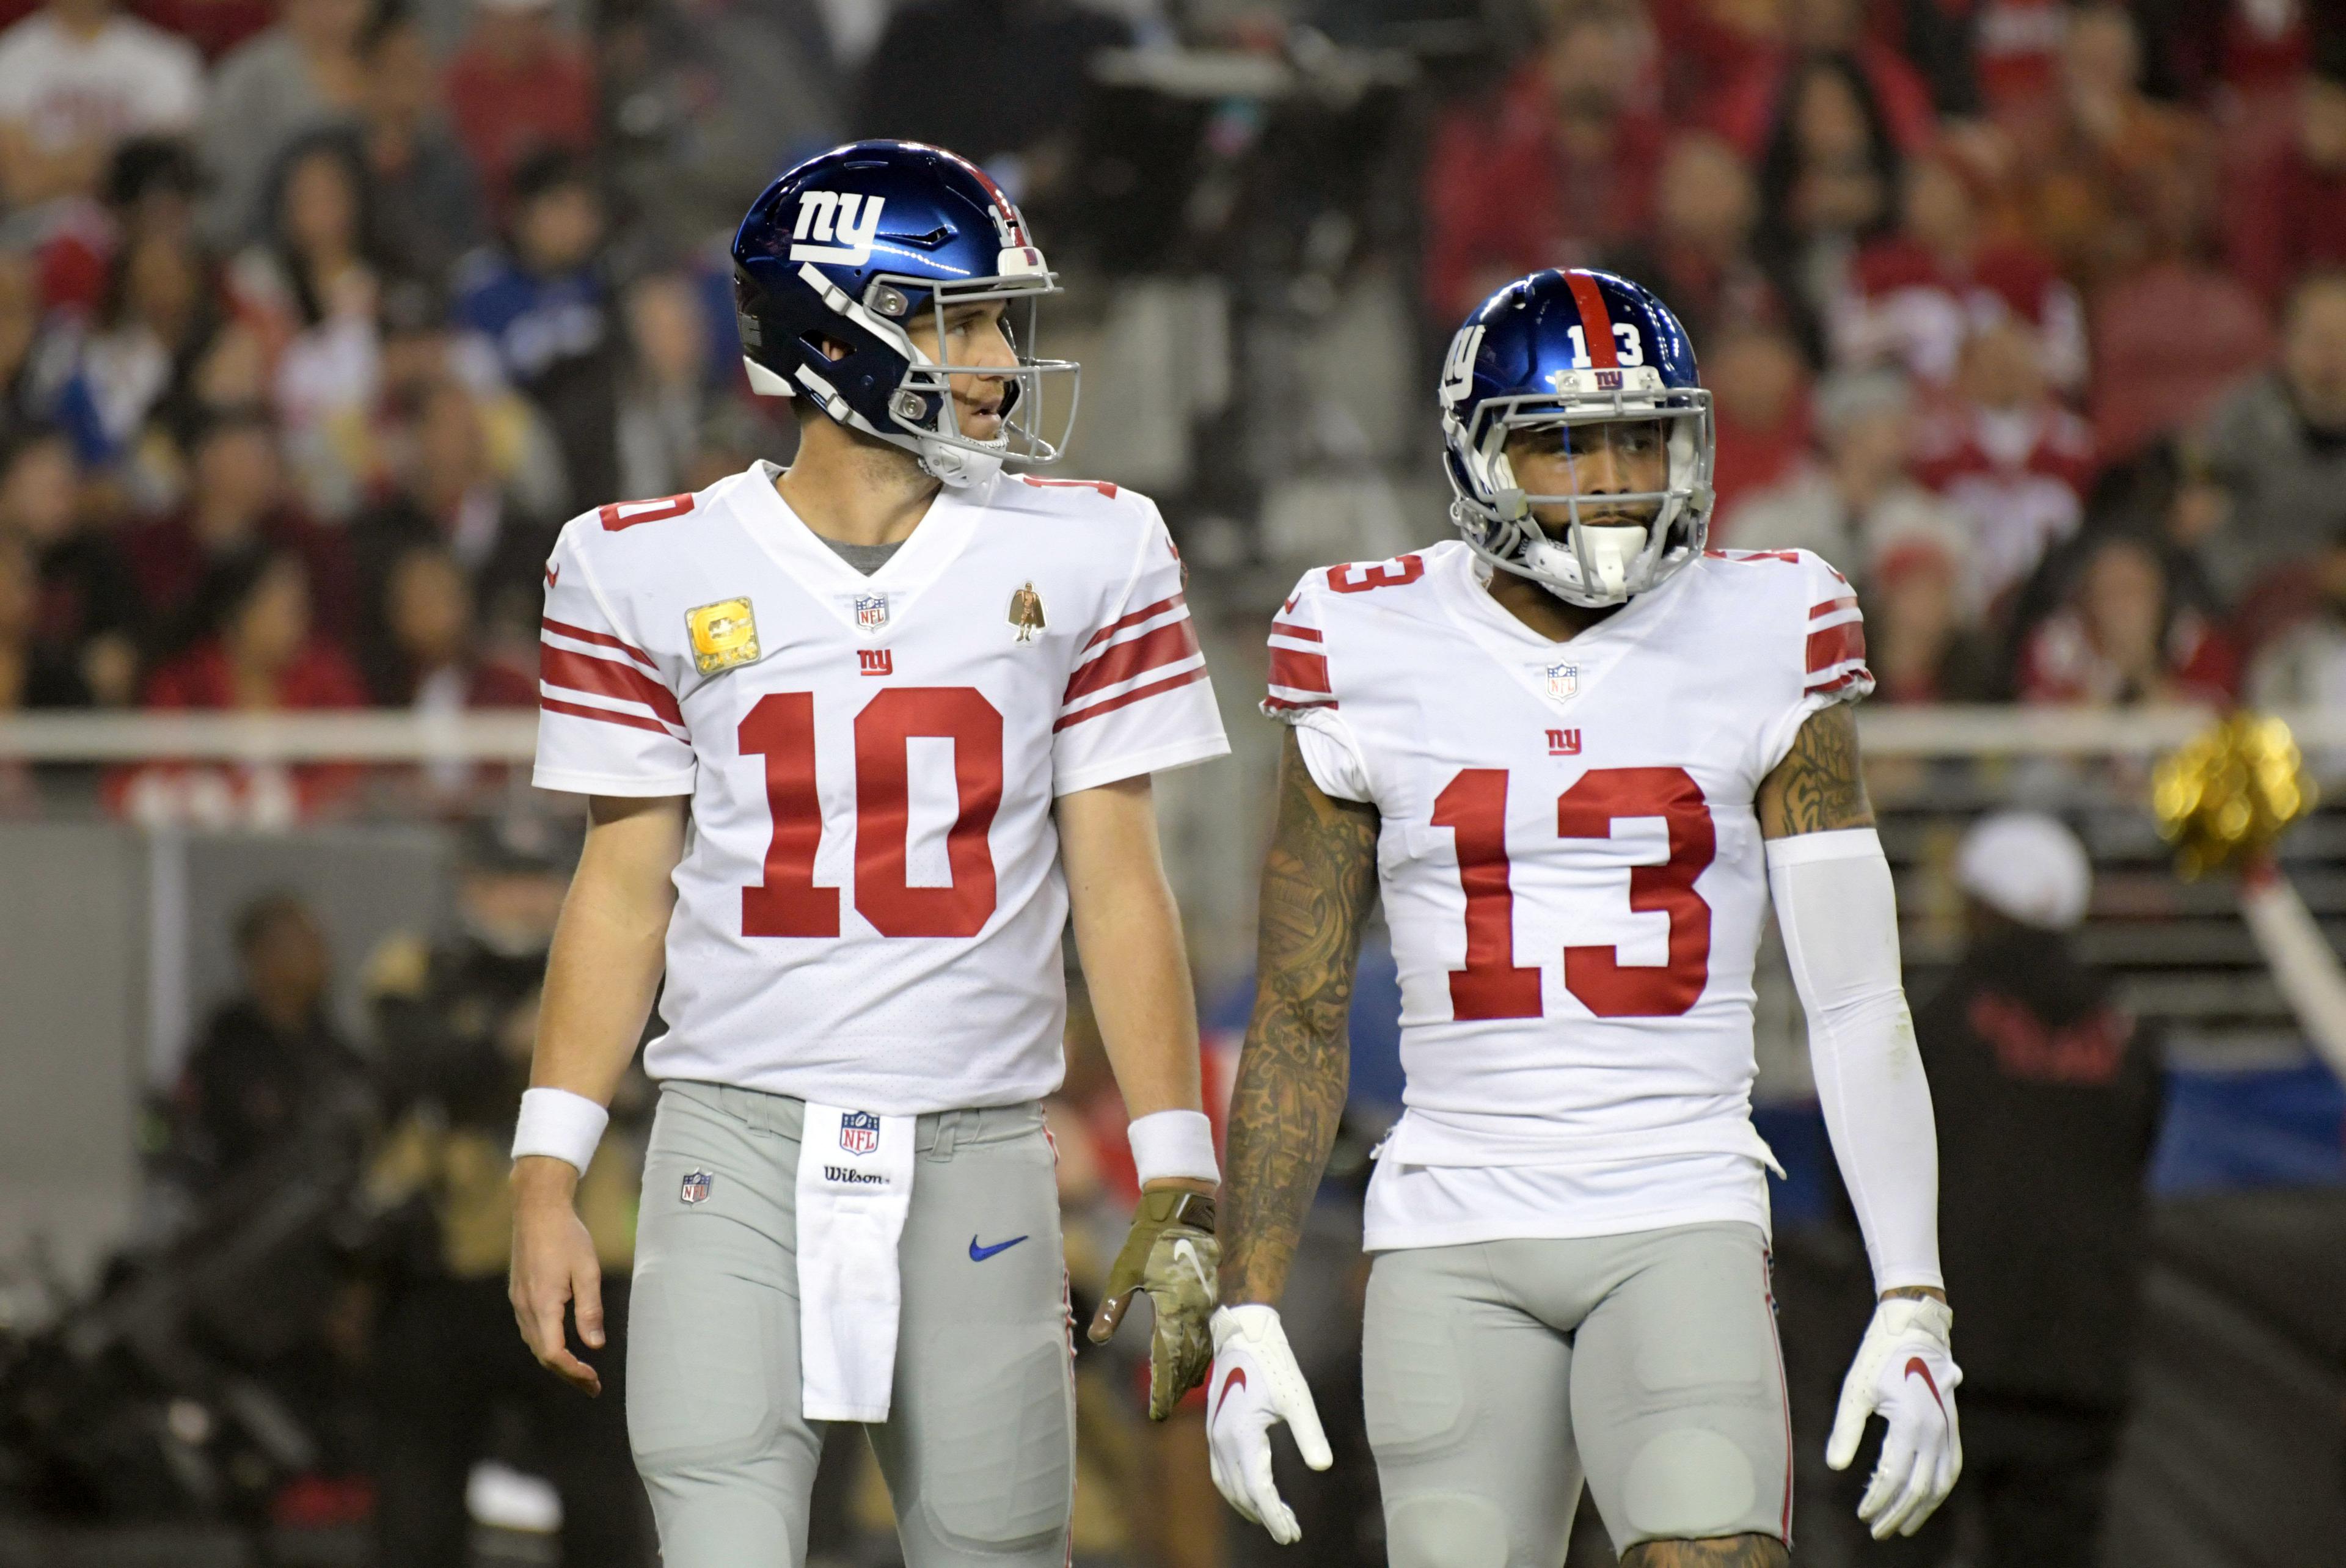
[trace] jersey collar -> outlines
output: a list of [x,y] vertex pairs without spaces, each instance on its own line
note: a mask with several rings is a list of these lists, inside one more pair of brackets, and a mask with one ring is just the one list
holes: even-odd
[[[1487,589],[1489,569],[1462,546],[1432,576],[1440,600],[1450,617],[1518,683],[1547,707],[1567,710],[1584,701],[1593,687],[1672,616],[1691,571],[1681,570],[1652,590],[1636,596],[1622,610],[1568,639],[1556,642],[1531,629],[1491,596]],[[1568,666],[1575,671],[1570,697],[1558,696],[1559,683],[1550,677],[1551,668]]]
[[896,554],[869,576],[846,563],[789,506],[775,484],[780,467],[761,458],[732,482],[750,536],[805,591],[858,636],[877,636],[880,629],[867,630],[857,622],[856,601],[882,595],[889,601],[885,627],[900,626],[917,598],[941,577],[972,541],[992,493],[992,483],[964,492],[944,486]]

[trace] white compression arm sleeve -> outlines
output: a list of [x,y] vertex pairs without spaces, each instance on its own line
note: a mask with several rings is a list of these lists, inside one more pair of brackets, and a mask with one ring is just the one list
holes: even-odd
[[1933,1105],[1902,984],[1895,891],[1875,830],[1868,827],[1769,840],[1767,857],[1773,901],[1793,978],[1807,1018],[1810,1058],[1830,1138],[1866,1243],[1877,1291],[1901,1287],[1943,1286],[1936,1229],[1937,1158]]

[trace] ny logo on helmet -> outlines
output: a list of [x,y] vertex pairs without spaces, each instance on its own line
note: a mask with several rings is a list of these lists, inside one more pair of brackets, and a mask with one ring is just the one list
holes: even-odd
[[[832,262],[859,267],[869,260],[884,202],[881,197],[810,189],[801,195],[796,216],[789,258],[792,261]],[[810,239],[822,243],[798,243]]]
[[1462,330],[1454,336],[1446,359],[1438,394],[1444,408],[1452,408],[1469,394],[1472,389],[1475,361],[1486,329],[1481,325],[1474,325]]

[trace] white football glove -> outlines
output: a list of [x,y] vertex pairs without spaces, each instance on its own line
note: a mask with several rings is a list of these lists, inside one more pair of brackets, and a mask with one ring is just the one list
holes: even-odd
[[1876,1540],[1913,1534],[1947,1497],[1962,1471],[1962,1451],[1953,1392],[1963,1375],[1951,1356],[1951,1307],[1936,1298],[1890,1298],[1880,1301],[1843,1384],[1826,1455],[1831,1469],[1846,1470],[1855,1458],[1869,1416],[1879,1412],[1888,1425],[1878,1462],[1857,1508]]
[[1306,1381],[1289,1346],[1276,1308],[1261,1303],[1217,1308],[1210,1320],[1215,1356],[1208,1380],[1209,1461],[1212,1479],[1219,1492],[1242,1517],[1263,1525],[1277,1543],[1290,1544],[1300,1538],[1300,1525],[1275,1489],[1269,1431],[1277,1421],[1288,1422],[1305,1463],[1317,1471],[1330,1469],[1332,1457]]

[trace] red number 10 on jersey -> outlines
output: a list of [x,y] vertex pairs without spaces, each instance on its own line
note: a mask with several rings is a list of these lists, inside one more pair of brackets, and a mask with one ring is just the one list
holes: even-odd
[[[1668,915],[1668,963],[1658,966],[1622,964],[1613,945],[1569,946],[1564,950],[1564,984],[1597,1017],[1681,1016],[1697,1003],[1708,982],[1711,911],[1693,885],[1716,855],[1715,826],[1698,784],[1681,767],[1596,769],[1583,774],[1557,800],[1557,834],[1566,839],[1609,839],[1618,819],[1661,817],[1667,826],[1668,856],[1662,863],[1630,868],[1628,905],[1633,911],[1663,911]],[[1437,798],[1432,823],[1453,830],[1465,905],[1466,966],[1449,974],[1454,1020],[1460,1022],[1540,1017],[1543,1013],[1540,968],[1515,964],[1514,901],[1505,833],[1508,774],[1502,769],[1466,769],[1456,774]]]

